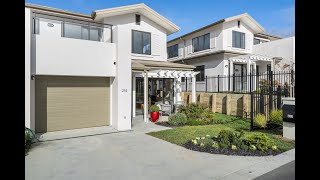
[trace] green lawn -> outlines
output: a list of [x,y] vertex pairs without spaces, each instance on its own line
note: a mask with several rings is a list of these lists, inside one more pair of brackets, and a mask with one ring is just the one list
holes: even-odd
[[[250,120],[228,115],[220,114],[216,113],[216,119],[220,119],[224,124],[219,124],[200,126],[189,126],[179,127],[167,130],[162,131],[146,133],[150,135],[178,145],[182,145],[188,141],[195,138],[195,137],[199,137],[204,136],[208,134],[211,136],[215,136],[223,129],[230,129],[237,130],[241,129],[249,133],[250,127]],[[278,148],[283,150],[287,150],[291,149],[295,147],[294,141],[285,140],[281,136],[282,132],[277,130],[271,131],[264,130],[259,132],[266,133],[267,136],[274,140],[275,144]]]

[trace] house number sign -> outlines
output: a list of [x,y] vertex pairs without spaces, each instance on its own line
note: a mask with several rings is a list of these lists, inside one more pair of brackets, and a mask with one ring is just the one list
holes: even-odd
[[54,24],[50,23],[46,24],[50,27],[54,27]]
[[122,92],[127,92],[127,89],[122,89]]

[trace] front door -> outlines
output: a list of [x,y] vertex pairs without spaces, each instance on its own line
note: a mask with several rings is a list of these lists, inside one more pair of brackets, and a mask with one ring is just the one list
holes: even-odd
[[247,68],[246,64],[234,64],[234,91],[245,91],[247,86]]

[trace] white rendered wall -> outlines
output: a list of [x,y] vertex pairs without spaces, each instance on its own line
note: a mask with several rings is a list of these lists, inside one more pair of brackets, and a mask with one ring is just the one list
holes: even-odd
[[[284,58],[281,61],[280,65],[285,63],[286,64],[293,65],[291,64],[295,63],[295,37],[288,37],[290,38],[286,38],[268,42],[266,43],[258,44],[253,46],[253,53],[256,54],[267,55],[269,56],[280,57]],[[276,64],[276,68],[278,67]],[[278,70],[280,70],[279,67]]]
[[[223,24],[223,38],[224,36],[223,43],[223,49],[225,50],[238,52],[243,53],[252,53],[253,41],[253,36],[254,38],[253,32],[246,24],[241,21],[240,22],[240,27],[238,27],[238,21],[236,20],[228,22],[224,23]],[[235,31],[245,33],[245,49],[237,48],[232,47],[232,31]]]
[[104,76],[108,77],[116,75],[114,62],[116,62],[116,46],[112,43],[108,43],[77,39],[56,37],[54,36],[45,36],[41,35],[34,35],[36,40],[36,57],[35,61],[36,66],[35,70],[37,75],[61,75],[84,76]]
[[131,54],[128,52],[131,52],[131,44],[127,42],[131,35],[130,30],[124,26],[118,25],[113,27],[113,42],[115,43],[117,51],[116,52],[117,56],[116,71],[116,75],[113,79],[112,86],[112,126],[118,130],[127,130],[131,129],[131,114],[132,116],[131,109],[132,100],[131,93],[132,89],[131,88],[131,82],[132,78],[131,73]]
[[[158,61],[165,61],[167,60],[166,37],[167,37],[165,29],[146,17],[142,15],[141,16],[141,20],[140,25],[136,25],[135,22],[135,13],[130,13],[132,14],[128,14],[110,17],[111,18],[106,18],[104,19],[104,23],[109,24],[111,24],[115,26],[120,26],[123,28],[128,30],[124,36],[128,37],[127,38],[125,43],[130,46],[130,50],[129,52],[131,56],[131,59],[147,60]],[[131,50],[132,38],[132,30],[142,31],[151,33],[151,55],[133,54]],[[119,48],[122,48],[122,45],[120,45]],[[124,51],[120,49],[120,51]]]
[[33,75],[32,71],[31,56],[31,12],[29,8],[25,8],[25,126],[31,129],[35,130],[35,103],[34,99],[35,87],[35,80],[31,80],[31,76]]

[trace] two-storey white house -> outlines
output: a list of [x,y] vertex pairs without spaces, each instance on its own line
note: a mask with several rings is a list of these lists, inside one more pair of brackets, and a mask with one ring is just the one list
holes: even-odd
[[[118,130],[130,130],[132,123],[132,117],[136,116],[136,112],[144,114],[144,121],[148,122],[148,108],[157,101],[173,106],[181,101],[180,88],[181,77],[195,78],[194,66],[167,62],[166,36],[179,30],[179,27],[144,4],[138,4],[92,11],[91,15],[81,14],[54,8],[30,4],[25,4],[25,11],[25,125],[39,133],[72,129],[102,126],[111,126]],[[192,97],[195,102],[195,91]]]
[[[242,88],[247,88],[246,76],[251,72],[252,74],[259,73],[264,73],[269,70],[273,70],[275,65],[281,60],[281,58],[273,55],[267,55],[254,52],[254,46],[262,45],[274,41],[281,39],[281,38],[264,33],[264,28],[248,14],[244,13],[239,15],[227,18],[221,20],[186,34],[171,40],[167,42],[168,50],[168,61],[197,66],[195,70],[200,72],[197,76],[197,91],[205,91],[205,77],[219,76],[224,77],[232,76],[233,74],[237,77],[241,77]],[[232,78],[224,78],[220,81],[210,85],[215,87],[217,83],[220,85],[220,91],[227,91],[232,85]],[[185,87],[183,82],[183,90],[191,86],[186,86]]]

